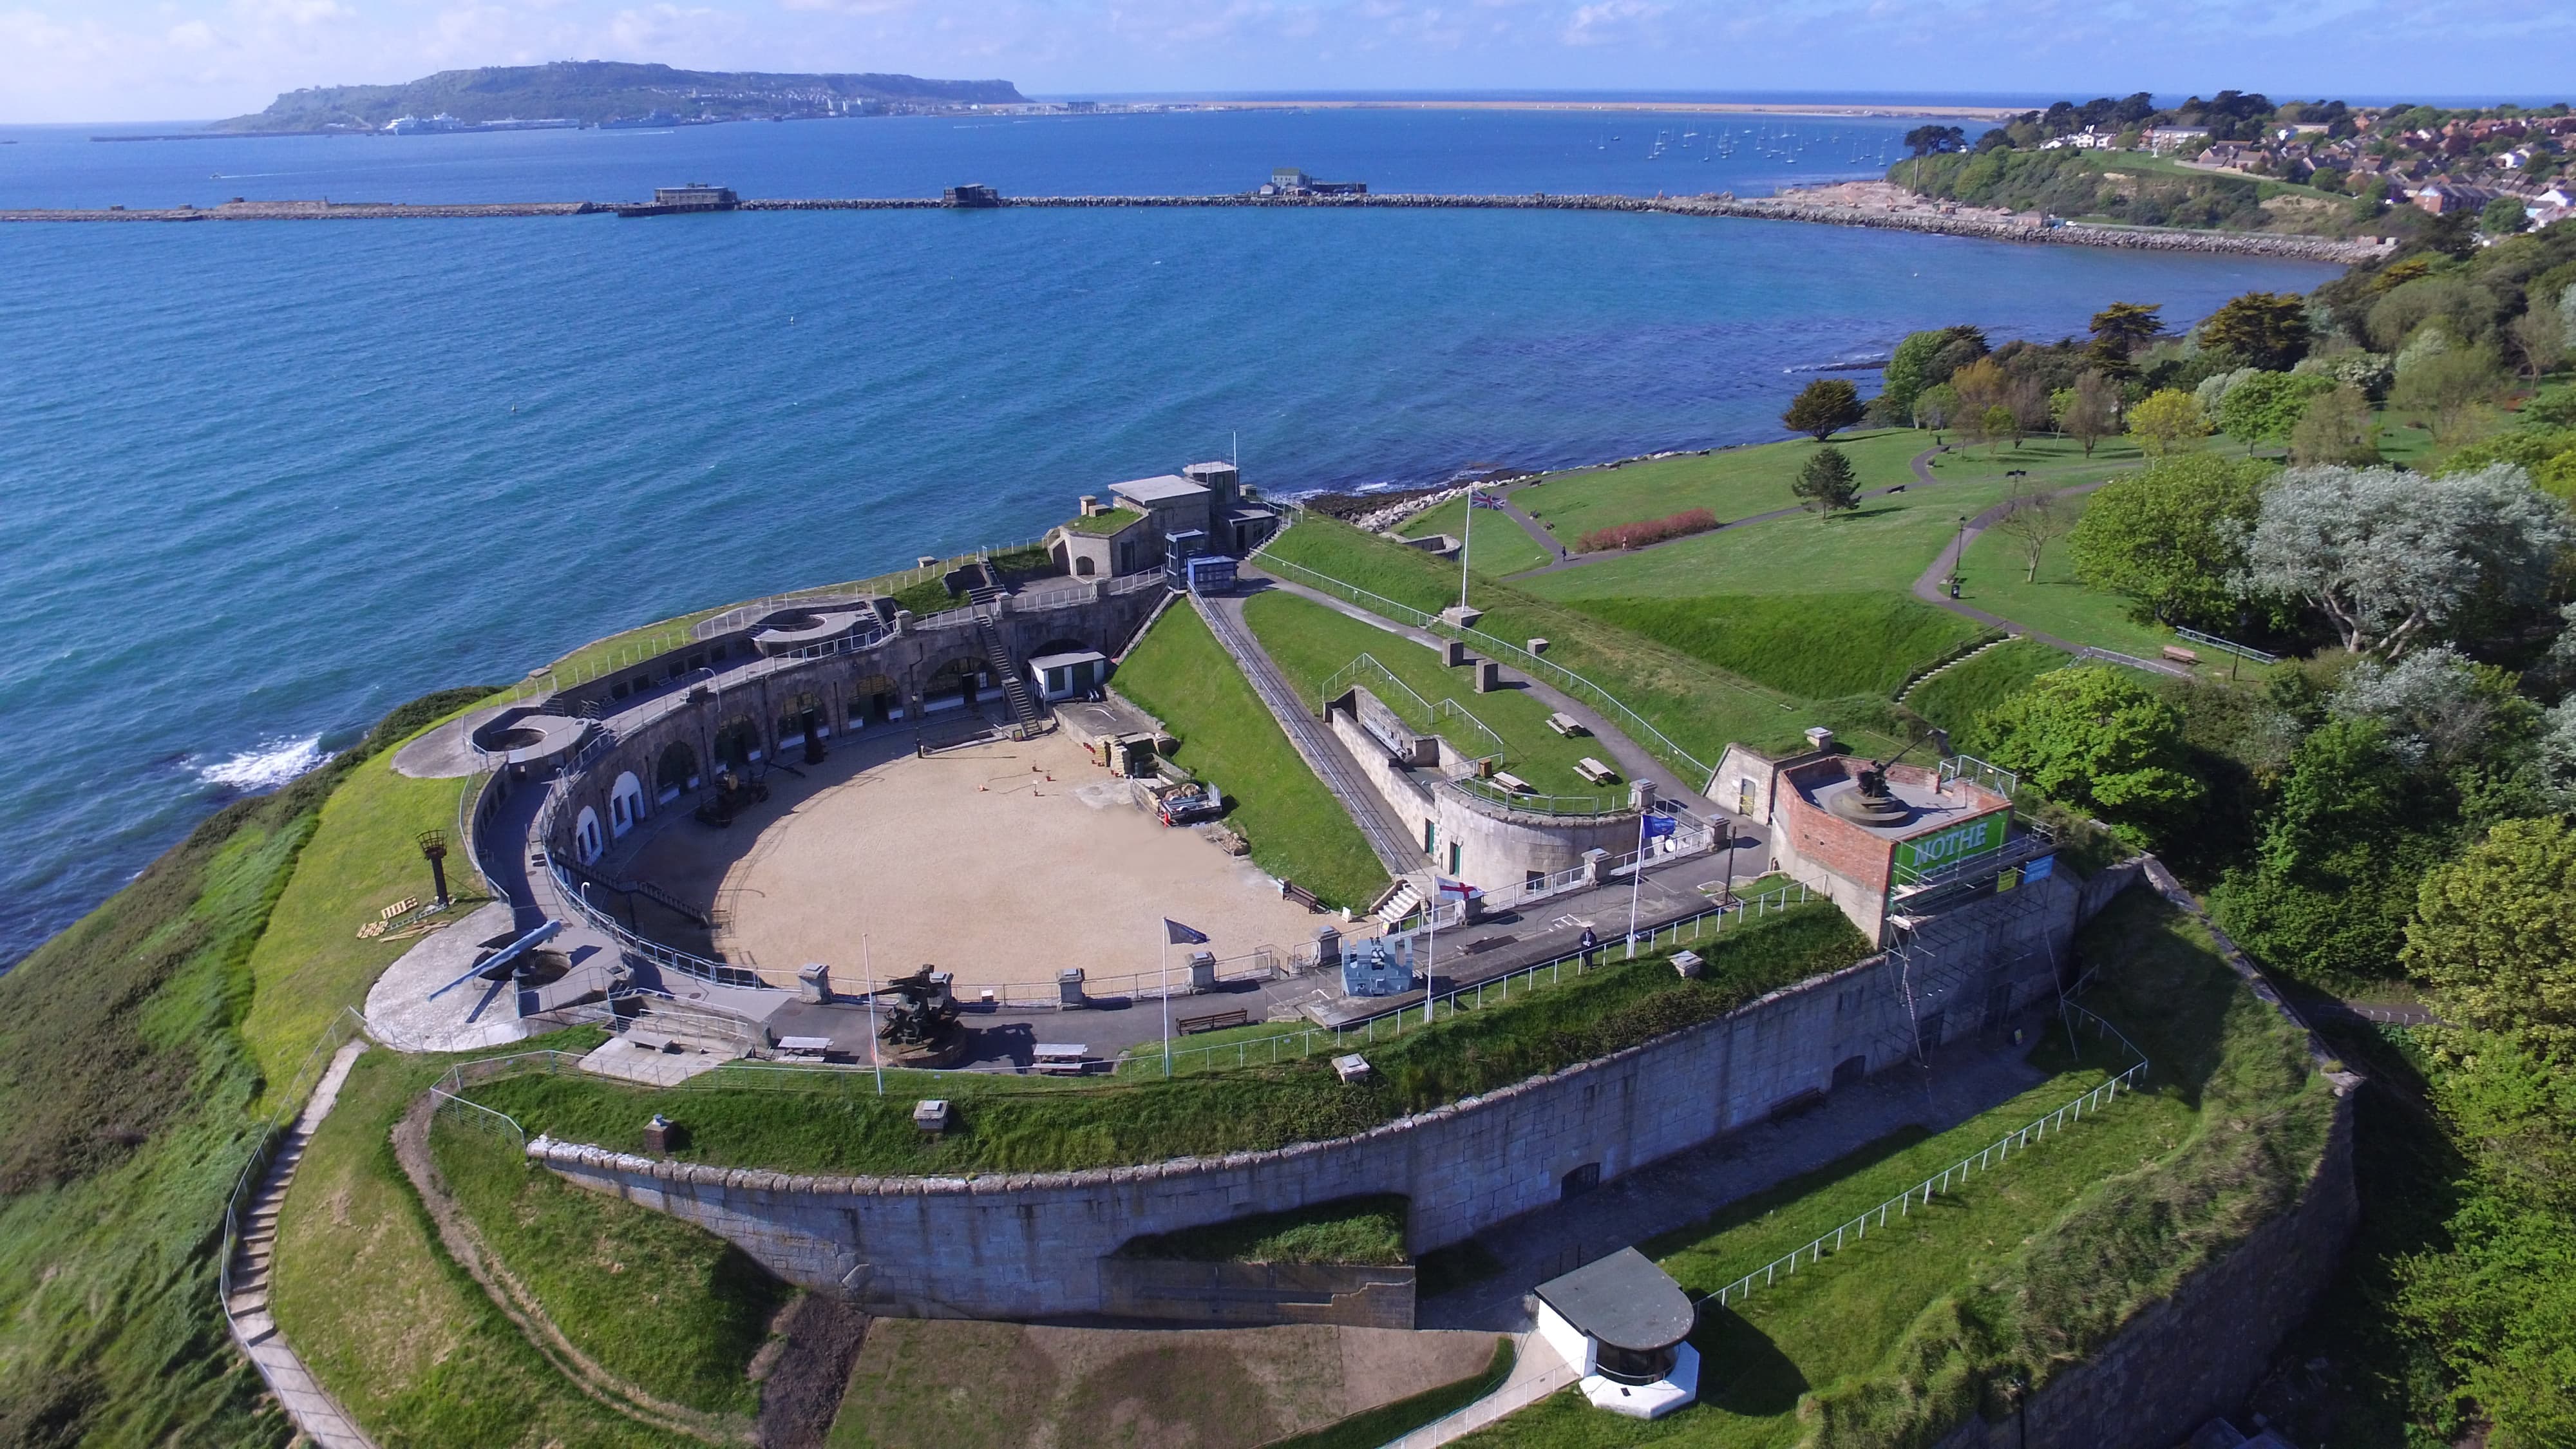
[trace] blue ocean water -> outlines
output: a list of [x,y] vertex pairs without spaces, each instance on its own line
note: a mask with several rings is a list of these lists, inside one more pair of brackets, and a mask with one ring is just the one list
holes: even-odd
[[[0,630],[15,646],[0,656],[0,962],[12,961],[105,895],[226,797],[275,784],[407,697],[454,683],[506,681],[590,637],[692,608],[881,571],[922,553],[1034,538],[1105,484],[1240,449],[1248,481],[1278,491],[1435,479],[1470,459],[1538,466],[1769,437],[1799,368],[1881,352],[1909,329],[1971,320],[1998,335],[2061,336],[2110,299],[2158,301],[2185,320],[2248,288],[2307,288],[2320,266],[2003,244],[1777,223],[1595,213],[1107,211],[765,213],[693,218],[0,227]],[[897,192],[974,178],[1022,191],[1237,188],[1279,162],[1394,189],[1603,190],[1607,150],[1698,119],[1513,113],[1335,112],[1119,118],[971,131],[912,121],[715,126],[654,138],[622,133],[102,145],[56,139],[0,148],[1,205],[223,199],[172,185],[233,150],[320,170],[261,194],[432,198],[630,194],[659,180],[710,179],[769,194]],[[624,144],[699,148],[635,162]],[[1740,157],[1703,166],[1714,177],[1767,164]]]

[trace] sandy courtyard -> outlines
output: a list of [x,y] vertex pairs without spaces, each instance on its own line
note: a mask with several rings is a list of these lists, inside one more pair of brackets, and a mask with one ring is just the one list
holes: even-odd
[[[1125,987],[1121,977],[1157,970],[1164,916],[1199,928],[1221,960],[1267,944],[1287,951],[1330,920],[1281,899],[1267,876],[1187,829],[1168,828],[1126,802],[1126,790],[1063,735],[1022,743],[997,743],[925,760],[905,753],[800,799],[767,826],[725,876],[717,902],[730,921],[720,944],[783,985],[805,961],[828,963],[836,988],[851,989],[863,980],[862,937],[879,980],[930,963],[954,973],[960,993],[1007,982],[1051,988],[1059,970],[1079,966],[1103,993]],[[1190,948],[1172,949],[1176,973]]]

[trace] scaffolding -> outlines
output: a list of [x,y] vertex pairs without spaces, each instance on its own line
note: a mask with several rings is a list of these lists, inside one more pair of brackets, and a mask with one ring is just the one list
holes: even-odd
[[2065,990],[2058,943],[2047,930],[2029,931],[2030,919],[2045,912],[2052,893],[2044,884],[2054,876],[2053,841],[2034,831],[1972,865],[1892,890],[1885,933],[1895,1007],[1884,1015],[1874,1055],[1883,1060],[1909,1055],[1921,1066],[1965,1011],[1978,1011],[1981,1030],[1996,1028],[2027,1001],[2015,999],[2015,984],[2034,955],[2045,955],[2051,989],[2062,1003]]

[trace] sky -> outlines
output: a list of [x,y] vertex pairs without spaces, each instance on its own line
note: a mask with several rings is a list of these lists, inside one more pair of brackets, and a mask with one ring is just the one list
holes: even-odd
[[577,59],[657,61],[692,69],[887,71],[942,78],[1008,78],[1029,95],[1333,91],[1590,90],[2045,94],[2206,93],[2230,86],[2279,96],[2557,98],[2576,89],[2565,62],[2576,39],[2576,5],[2563,0],[2312,0],[2296,5],[2247,5],[2235,0],[1285,0],[0,0],[0,123],[201,120],[259,110],[282,91],[317,85],[400,82],[443,69]]

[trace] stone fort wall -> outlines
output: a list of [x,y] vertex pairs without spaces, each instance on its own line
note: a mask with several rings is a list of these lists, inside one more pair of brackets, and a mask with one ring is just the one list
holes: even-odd
[[[1411,1200],[1410,1249],[1420,1253],[1561,1199],[1569,1175],[1594,1166],[1603,1181],[1767,1117],[1774,1109],[1910,1057],[1913,1049],[1899,962],[1880,956],[1769,995],[1722,1018],[1616,1054],[1342,1138],[1267,1151],[1088,1171],[961,1178],[827,1177],[671,1162],[538,1138],[528,1154],[573,1182],[687,1218],[731,1240],[783,1277],[807,1287],[844,1290],[869,1312],[902,1316],[1035,1317],[1105,1312],[1112,1298],[1101,1260],[1133,1237],[1364,1194],[1403,1193]],[[1958,913],[1986,925],[1957,933],[1956,993],[1987,1006],[2002,986],[2007,1009],[2050,997],[2067,937],[2136,873],[2127,866],[2082,882],[2049,880],[2045,902],[1991,900]],[[1981,1012],[1955,1008],[1939,1016],[1946,1038],[1978,1031]],[[1912,963],[1919,1002],[1927,963]]]

